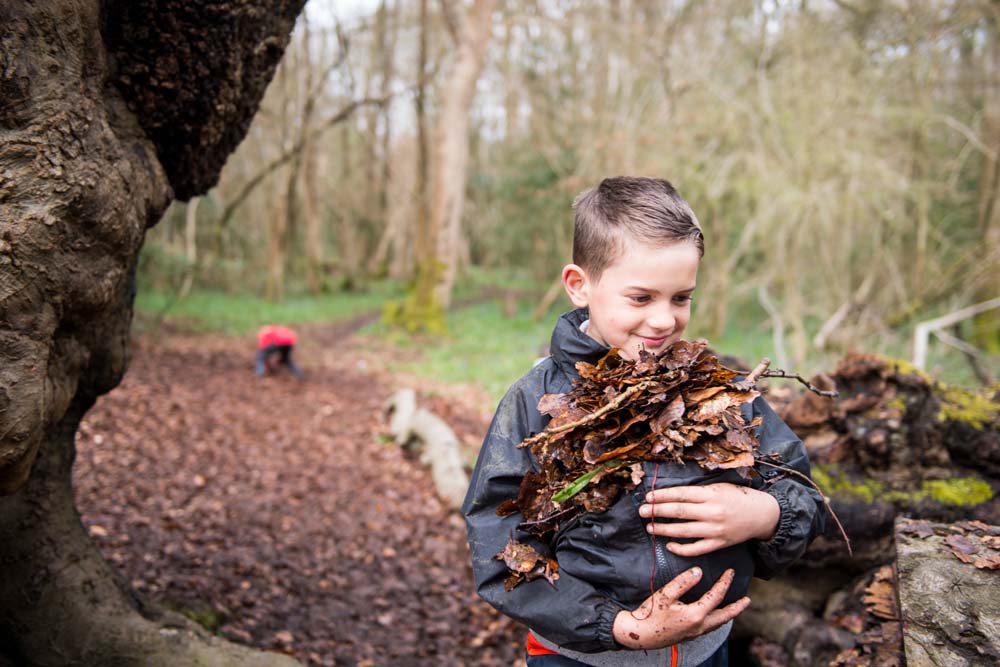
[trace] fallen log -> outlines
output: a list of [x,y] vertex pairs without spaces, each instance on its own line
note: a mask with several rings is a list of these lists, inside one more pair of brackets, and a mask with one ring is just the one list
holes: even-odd
[[1000,626],[1000,527],[976,522],[960,522],[948,525],[902,519],[896,523],[898,590],[906,663],[910,667],[931,667],[942,665],[990,666],[1000,664],[1000,637],[996,631]]
[[398,446],[419,449],[421,463],[430,467],[434,485],[439,496],[456,510],[462,505],[469,481],[461,454],[461,446],[453,431],[444,420],[428,410],[417,406],[416,393],[413,389],[402,389],[394,393],[386,403],[384,415],[387,421],[389,431]]
[[[813,463],[813,478],[829,498],[851,541],[855,554],[849,557],[835,529],[820,536],[792,569],[770,581],[755,581],[749,593],[755,603],[735,621],[734,638],[747,648],[747,660],[770,667],[858,667],[923,664],[998,664],[993,643],[976,640],[984,632],[979,607],[961,595],[946,594],[935,588],[949,581],[961,591],[974,579],[983,593],[999,599],[996,573],[960,574],[973,566],[933,555],[929,544],[913,545],[913,536],[898,536],[896,526],[903,514],[939,527],[977,520],[992,526],[1000,523],[1000,406],[996,388],[975,393],[946,386],[903,363],[871,355],[853,354],[844,358],[832,373],[812,378],[812,385],[840,391],[836,401],[775,386],[768,389],[767,398],[805,443]],[[906,600],[896,619],[885,608],[886,592],[895,600],[897,553],[900,597]],[[938,542],[947,536],[926,538]],[[872,611],[877,601],[880,616]]]

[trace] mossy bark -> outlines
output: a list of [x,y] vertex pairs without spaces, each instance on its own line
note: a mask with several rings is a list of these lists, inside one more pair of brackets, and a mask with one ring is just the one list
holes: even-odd
[[116,387],[127,369],[137,256],[147,228],[157,222],[175,194],[187,198],[212,186],[224,161],[243,136],[283,50],[303,0],[105,0],[13,0],[0,3],[0,491],[0,599],[0,665],[211,665],[296,664],[286,657],[255,653],[207,635],[184,620],[141,603],[103,560],[83,530],[72,497],[73,438],[80,419],[98,396]]

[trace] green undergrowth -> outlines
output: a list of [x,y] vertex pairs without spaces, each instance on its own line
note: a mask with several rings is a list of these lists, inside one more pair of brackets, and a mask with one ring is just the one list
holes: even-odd
[[[452,308],[445,316],[444,327],[436,327],[437,333],[414,333],[380,322],[362,329],[358,335],[372,336],[415,354],[404,355],[409,361],[395,362],[401,370],[441,382],[476,385],[487,392],[493,402],[545,352],[557,316],[573,307],[562,294],[544,316],[536,320],[531,315],[549,284],[521,272],[475,270],[465,273],[456,285]],[[407,285],[398,281],[372,281],[362,290],[337,290],[317,296],[294,292],[278,303],[252,293],[234,294],[219,290],[197,290],[181,300],[173,293],[140,288],[136,301],[136,329],[141,332],[166,327],[241,336],[266,323],[300,324],[337,322],[372,313],[383,313],[404,301]],[[726,331],[713,339],[703,325],[698,309],[705,306],[696,300],[687,338],[705,337],[719,353],[735,356],[752,365],[765,356],[772,359],[772,369],[780,366],[767,316],[754,300],[734,300]],[[931,346],[931,376],[957,387],[976,385],[960,355]],[[784,370],[808,377],[817,372],[833,370],[844,351],[817,351],[810,348],[803,362],[785,361]],[[904,330],[893,340],[874,341],[857,349],[906,359],[908,335]],[[983,414],[979,403],[956,402],[953,415],[974,419]],[[483,297],[507,291],[517,295],[513,314],[502,296]],[[771,380],[775,383],[798,384],[791,380]]]
[[892,489],[880,481],[869,478],[857,478],[849,476],[841,471],[835,466],[821,466],[813,467],[812,478],[825,495],[845,499],[853,498],[869,504],[877,500],[906,505],[914,504],[924,500],[930,500],[946,505],[966,507],[979,504],[994,498],[992,488],[987,482],[976,476],[959,477],[945,480],[924,480],[917,489],[906,491]]
[[538,321],[532,320],[533,300],[518,299],[514,315],[507,315],[502,298],[491,298],[447,313],[446,332],[439,335],[411,335],[380,322],[360,331],[361,335],[377,336],[399,347],[420,352],[415,361],[400,362],[399,369],[446,383],[474,384],[484,388],[495,401],[501,397],[509,385],[530,369],[535,361],[545,354],[553,325],[559,314],[569,306],[559,303],[544,317]]
[[332,322],[346,320],[381,309],[387,301],[402,295],[402,287],[398,284],[385,282],[363,291],[344,291],[321,295],[293,294],[276,303],[253,294],[234,294],[221,291],[201,290],[179,299],[173,294],[148,290],[140,291],[136,299],[137,327],[141,330],[154,329],[164,324],[178,326],[195,331],[214,332],[230,335],[242,335],[268,323],[296,324]]
[[[964,354],[932,337],[929,343],[926,371],[919,370],[909,361],[912,350],[912,323],[890,330],[883,330],[876,336],[844,343],[844,347],[819,350],[811,345],[812,338],[824,322],[813,317],[805,322],[807,343],[804,359],[795,360],[791,328],[786,326],[784,341],[785,353],[788,357],[783,365],[779,359],[768,314],[753,298],[733,299],[725,330],[718,336],[711,336],[697,310],[706,305],[696,295],[692,318],[686,335],[690,338],[707,338],[714,349],[721,353],[736,356],[752,367],[764,357],[771,359],[771,369],[779,368],[808,378],[819,372],[832,372],[849,349],[883,356],[901,373],[914,373],[931,382],[941,382],[951,386],[980,389],[981,385]],[[994,356],[986,359],[985,366],[999,368],[1000,357]],[[790,380],[772,380],[772,382],[794,382]]]

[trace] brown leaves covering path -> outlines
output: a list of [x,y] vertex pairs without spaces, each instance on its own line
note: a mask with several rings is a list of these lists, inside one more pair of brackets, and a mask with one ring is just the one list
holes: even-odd
[[[129,372],[120,387],[100,400],[80,427],[74,483],[82,519],[104,555],[140,593],[197,618],[233,641],[292,654],[305,664],[371,667],[386,665],[514,665],[521,659],[523,631],[478,600],[473,590],[463,521],[435,497],[428,472],[412,456],[385,442],[379,411],[394,387],[389,378],[362,371],[348,349],[299,358],[308,375],[304,384],[286,376],[259,379],[252,376],[253,344],[251,340],[174,337],[166,341],[137,343]],[[469,442],[479,438],[487,425],[440,400],[431,405],[448,421],[453,408],[459,437]]]

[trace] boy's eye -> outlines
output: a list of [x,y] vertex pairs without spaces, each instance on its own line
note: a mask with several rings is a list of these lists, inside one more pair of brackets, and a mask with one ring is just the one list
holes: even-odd
[[674,297],[674,301],[679,304],[687,304],[693,300],[693,295],[682,295]]
[[648,295],[632,295],[628,297],[632,302],[637,303],[648,303],[652,298]]

